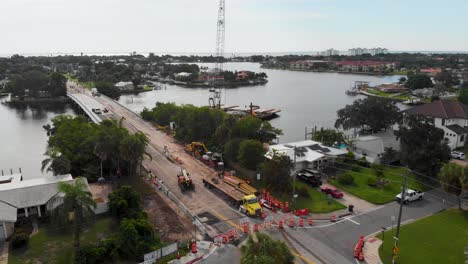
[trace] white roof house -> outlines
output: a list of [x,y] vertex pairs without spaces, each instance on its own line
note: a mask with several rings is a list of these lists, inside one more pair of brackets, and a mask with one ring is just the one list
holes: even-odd
[[[295,142],[285,144],[271,145],[268,151],[264,156],[271,159],[274,151],[280,154],[287,155],[292,161],[296,160],[296,170],[304,168],[319,169],[320,162],[339,156],[348,154],[346,150],[329,147],[324,145],[319,142],[311,140],[307,140],[303,141]],[[296,156],[294,160],[294,148],[296,148]]]
[[[53,176],[37,178],[23,181],[21,175],[2,176],[0,183],[0,241],[12,234],[14,224],[17,220],[18,216],[23,216],[28,217],[29,215],[36,214],[40,217],[46,212],[54,208],[62,202],[63,195],[58,190],[58,184],[62,182],[71,183],[75,181],[69,173],[68,175]],[[8,178],[12,180],[3,180]]]
[[132,82],[126,82],[120,81],[122,82],[119,82],[113,85],[117,88],[122,91],[123,90],[134,90],[134,86]]

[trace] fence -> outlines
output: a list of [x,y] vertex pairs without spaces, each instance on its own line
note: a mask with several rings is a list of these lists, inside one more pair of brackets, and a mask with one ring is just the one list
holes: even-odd
[[144,255],[144,262],[142,263],[146,264],[146,263],[150,264],[157,260],[173,253],[177,251],[178,249],[178,243],[174,243]]

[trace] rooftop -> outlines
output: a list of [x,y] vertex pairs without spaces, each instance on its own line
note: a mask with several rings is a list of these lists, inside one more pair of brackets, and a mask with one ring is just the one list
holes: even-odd
[[435,101],[431,103],[425,104],[406,110],[405,112],[410,114],[449,119],[451,118],[455,118],[468,119],[468,106],[461,103],[457,101],[443,100],[438,100],[440,101]]
[[312,162],[326,156],[336,156],[343,155],[347,153],[347,151],[326,146],[318,142],[311,140],[306,140],[304,141],[294,142],[285,144],[271,145],[269,148],[269,150],[265,156],[268,158],[272,158],[273,151],[289,156],[294,161],[294,147],[296,147],[296,162]]

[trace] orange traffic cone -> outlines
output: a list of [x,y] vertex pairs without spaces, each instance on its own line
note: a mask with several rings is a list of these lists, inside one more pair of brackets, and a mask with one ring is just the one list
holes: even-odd
[[194,254],[197,253],[197,248],[196,241],[193,241],[192,246],[192,250],[190,251]]

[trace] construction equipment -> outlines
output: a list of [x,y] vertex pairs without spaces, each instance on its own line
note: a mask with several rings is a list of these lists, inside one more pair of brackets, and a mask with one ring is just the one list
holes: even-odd
[[261,216],[262,212],[262,209],[259,203],[257,197],[253,194],[249,194],[251,195],[247,195],[242,198],[242,203],[239,208],[239,211],[249,216],[253,217],[257,217]]
[[189,174],[185,169],[181,169],[180,173],[177,175],[178,183],[179,187],[180,187],[182,192],[185,192],[183,191],[194,189],[194,185],[191,178]]
[[219,82],[224,83],[224,77],[222,76],[223,70],[224,55],[225,41],[225,0],[220,0],[219,3],[217,25],[216,50],[216,58],[214,72],[210,79],[211,84],[214,88],[210,89],[209,105],[213,108],[221,109],[221,90]]
[[207,148],[204,143],[200,142],[193,142],[189,144],[186,144],[185,147],[185,151],[191,154],[197,158],[200,159],[208,152],[209,152]]

